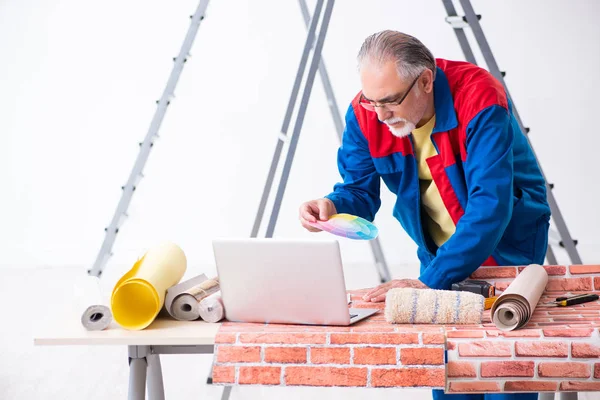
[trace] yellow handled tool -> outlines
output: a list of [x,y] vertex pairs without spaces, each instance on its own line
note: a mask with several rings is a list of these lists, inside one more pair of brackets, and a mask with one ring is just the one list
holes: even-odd
[[600,296],[596,294],[583,294],[579,295],[570,297],[561,297],[557,298],[554,302],[547,303],[547,305],[553,305],[553,304],[557,306],[562,307],[579,304],[590,302],[600,299]]

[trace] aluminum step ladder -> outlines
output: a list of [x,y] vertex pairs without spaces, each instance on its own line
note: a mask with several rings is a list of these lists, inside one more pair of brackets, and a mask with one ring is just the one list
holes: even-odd
[[[288,145],[283,168],[265,234],[269,238],[273,236],[274,231],[299,138],[312,88],[317,70],[319,71],[338,138],[341,144],[344,129],[344,125],[321,53],[332,11],[334,0],[328,0],[316,40],[315,33],[323,6],[323,0],[318,0],[312,18],[309,13],[305,0],[298,0],[308,32],[304,48],[281,130],[278,136],[275,150],[251,233],[251,237],[257,237],[260,229],[283,150],[284,145]],[[375,265],[382,283],[392,279],[378,238],[369,241],[375,261]],[[308,60],[312,54],[312,57],[301,100],[291,136],[287,135]]]
[[[490,73],[502,83],[513,106],[513,112],[521,130],[525,134],[540,168],[542,169],[528,136],[530,129],[524,126],[504,80],[505,72],[500,70],[479,22],[481,15],[476,14],[469,0],[459,0],[465,16],[458,16],[452,0],[442,0],[447,13],[446,20],[453,28],[465,57],[466,61],[476,65],[476,60],[466,35],[465,28],[470,28],[479,46]],[[552,190],[555,185],[549,184],[542,170],[547,190],[547,198],[552,214],[552,218],[560,236],[559,245],[565,248],[572,264],[583,264],[576,248],[577,240],[573,240],[558,206]],[[546,256],[549,264],[556,265],[558,264],[553,248],[549,242]]]

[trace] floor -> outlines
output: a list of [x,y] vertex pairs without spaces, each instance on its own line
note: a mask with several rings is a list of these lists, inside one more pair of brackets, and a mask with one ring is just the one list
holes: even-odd
[[[0,268],[0,298],[6,318],[12,325],[1,328],[0,355],[0,399],[74,399],[127,399],[128,371],[126,348],[108,346],[88,347],[33,347],[33,336],[36,325],[46,313],[49,305],[43,300],[56,293],[69,293],[76,278],[82,274],[81,268],[40,268]],[[237,387],[232,390],[231,400],[254,399],[282,399],[290,400],[311,398],[318,399],[400,399],[423,400],[431,398],[430,391],[423,389],[381,389],[258,387]],[[161,355],[166,399],[220,399],[222,388],[206,384],[213,355]],[[347,288],[354,288],[377,285],[377,275],[373,267],[353,266],[346,268]],[[581,394],[580,400],[600,400],[600,394]],[[116,270],[111,275],[108,270],[103,279],[107,282],[114,280],[121,271]],[[401,271],[392,269],[393,276],[399,276]],[[62,301],[68,301],[66,295]]]

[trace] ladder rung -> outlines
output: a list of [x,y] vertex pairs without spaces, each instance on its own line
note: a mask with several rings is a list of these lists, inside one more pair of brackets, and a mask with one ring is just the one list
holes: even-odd
[[[469,26],[466,16],[449,16],[445,18],[446,22],[450,24],[454,29],[462,29],[465,27]],[[477,13],[477,19],[481,21],[481,15]]]
[[[577,239],[573,239],[573,243],[576,247],[578,243],[578,240]],[[561,239],[561,241],[559,241],[559,245],[564,248],[565,246],[564,247],[564,243]]]

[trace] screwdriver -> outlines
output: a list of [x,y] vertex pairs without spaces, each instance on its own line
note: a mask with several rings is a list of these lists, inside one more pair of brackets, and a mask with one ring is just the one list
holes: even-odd
[[555,302],[547,303],[550,304],[554,304],[558,306],[568,306],[572,305],[585,303],[597,300],[600,298],[600,296],[596,294],[582,294],[584,295],[579,295],[571,297],[558,297]]

